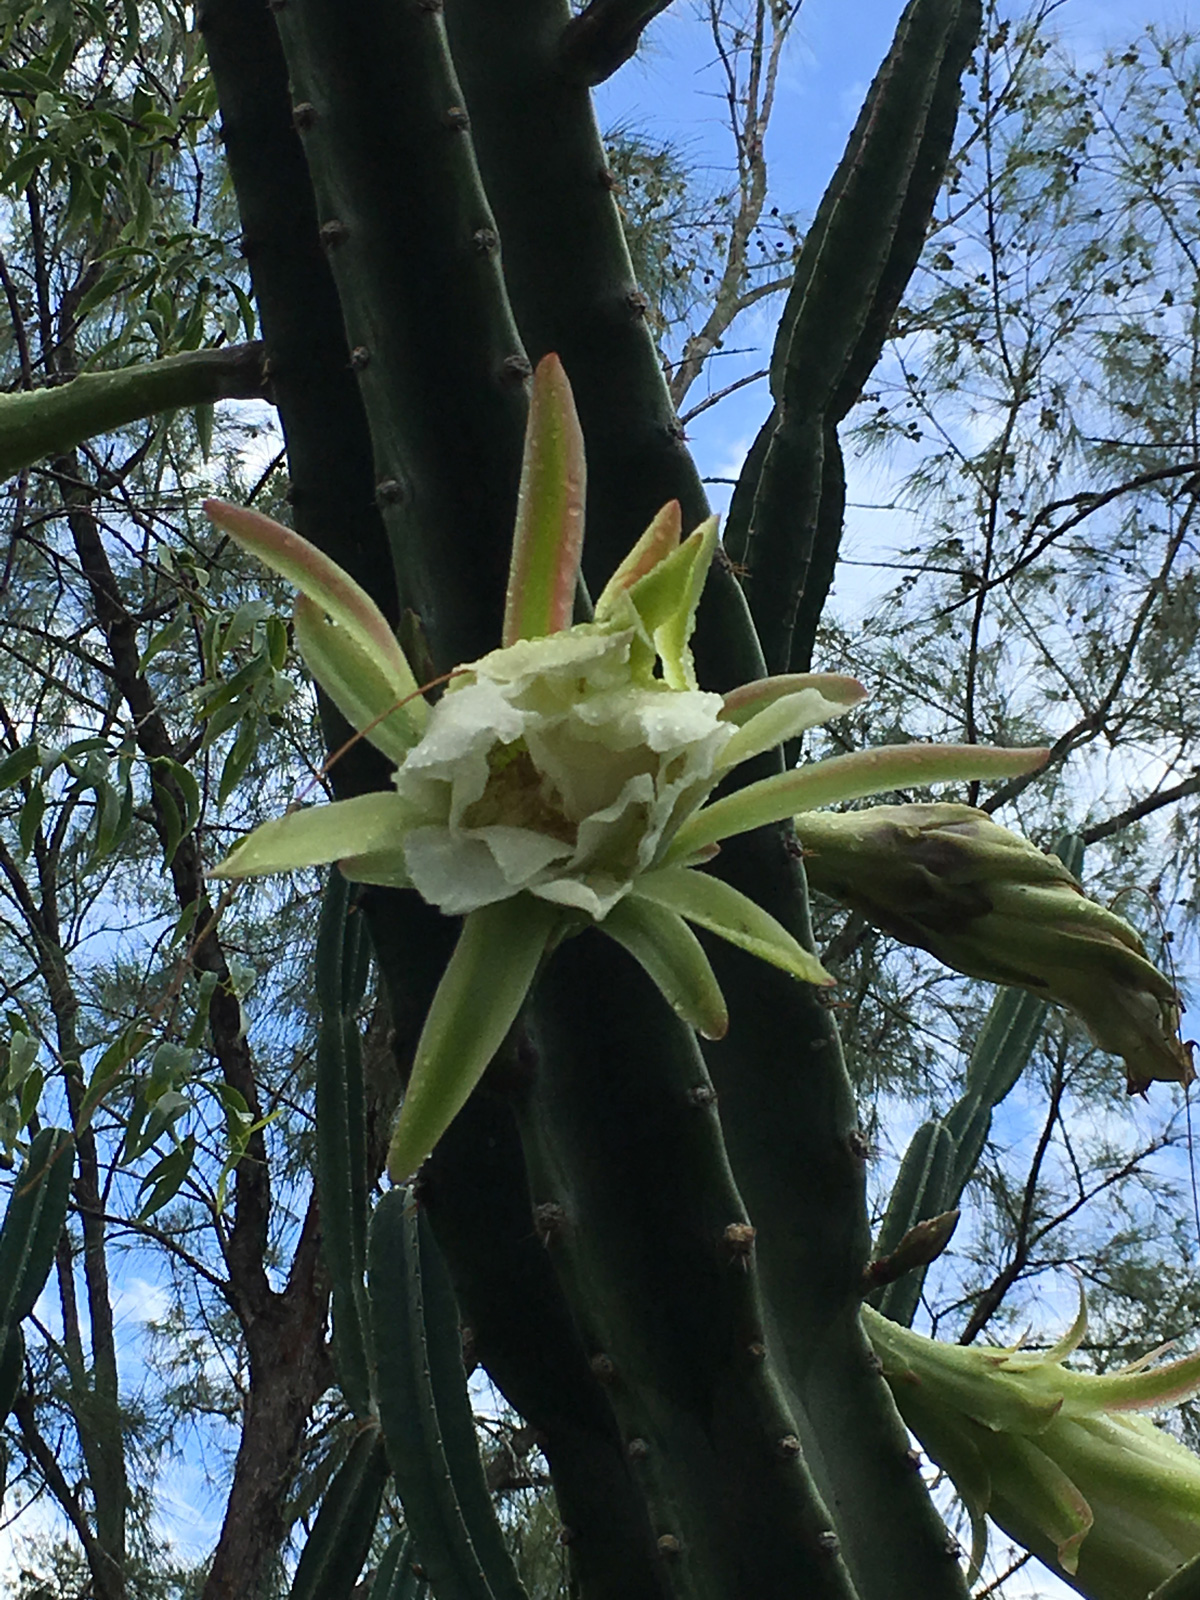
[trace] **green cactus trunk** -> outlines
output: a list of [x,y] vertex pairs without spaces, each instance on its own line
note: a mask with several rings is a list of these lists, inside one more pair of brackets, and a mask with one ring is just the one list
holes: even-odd
[[[333,874],[320,937],[319,1165],[334,1298],[335,1353],[346,1400],[365,1428],[333,1486],[297,1580],[361,1561],[383,1472],[377,1417],[414,1543],[390,1548],[371,1593],[412,1593],[414,1559],[439,1597],[519,1595],[482,1487],[458,1353],[460,1316],[496,1385],[537,1429],[553,1476],[576,1592],[586,1600],[963,1600],[963,1574],[909,1454],[907,1436],[858,1324],[868,1250],[862,1146],[835,1028],[815,992],[734,952],[713,952],[734,1024],[724,1042],[703,1048],[613,943],[583,935],[551,957],[521,1024],[425,1168],[412,1205],[389,1195],[366,1230],[370,1172],[353,1016],[362,985],[356,917],[365,917],[405,1066],[456,931],[412,895],[369,888],[347,921],[347,889]],[[573,385],[589,450],[588,570],[607,574],[665,500],[679,498],[689,528],[707,509],[655,358],[596,130],[567,0],[426,0],[204,1],[201,11],[292,476],[296,527],[353,573],[441,672],[498,644],[531,358],[556,350]],[[773,413],[737,492],[729,548],[749,568],[749,605],[731,564],[719,561],[703,600],[695,654],[703,686],[718,689],[806,660],[840,537],[842,484],[836,429],[874,362],[922,240],[953,130],[959,76],[978,21],[973,0],[913,0],[807,244],[776,352]],[[811,944],[800,855],[789,829],[768,827],[725,850],[721,872]],[[365,745],[335,775],[342,796],[385,787],[387,770]]]

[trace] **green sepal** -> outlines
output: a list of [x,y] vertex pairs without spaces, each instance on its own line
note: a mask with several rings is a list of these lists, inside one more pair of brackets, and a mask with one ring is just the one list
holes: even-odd
[[1093,1526],[1093,1513],[1088,1500],[1067,1472],[1033,1440],[1016,1435],[1001,1434],[992,1444],[993,1459],[990,1469],[993,1493],[996,1500],[1020,1503],[1033,1498],[1038,1503],[1040,1531],[1054,1543],[1058,1562],[1065,1573],[1074,1574],[1078,1567],[1080,1547]]
[[780,773],[748,786],[705,807],[681,825],[667,854],[669,862],[688,856],[701,847],[808,810],[900,788],[922,787],[935,783],[1019,776],[1040,766],[1046,760],[1046,749],[1009,749],[912,743],[861,750]]
[[303,537],[262,514],[215,499],[204,501],[204,510],[214,524],[272,570],[294,584],[309,599],[336,622],[341,625],[383,673],[392,690],[392,703],[415,695],[406,708],[421,727],[430,709],[418,693],[419,687],[406,658],[381,611],[367,593],[343,569]]
[[826,700],[846,708],[851,707],[867,697],[868,691],[858,680],[842,674],[824,673],[800,673],[769,676],[742,685],[724,695],[721,718],[740,727],[778,700],[808,690],[814,690]]
[[700,525],[676,550],[657,563],[648,573],[629,588],[628,595],[651,637],[662,661],[664,681],[673,689],[696,689],[697,681],[688,642],[694,627],[696,612],[716,547],[718,522],[713,516]]
[[468,915],[448,967],[436,991],[416,1049],[411,1076],[389,1149],[388,1170],[394,1182],[401,1183],[415,1173],[469,1097],[517,1016],[551,936],[564,913],[526,893],[473,911]]
[[835,982],[811,952],[805,950],[776,919],[737,889],[710,874],[679,866],[662,868],[639,877],[629,892],[632,898],[668,909],[806,982],[827,986]]
[[656,515],[628,555],[615,570],[595,603],[594,620],[599,624],[618,618],[621,598],[637,583],[679,547],[682,534],[682,512],[679,500],[670,500]]
[[339,869],[348,881],[391,888],[413,888],[402,851],[394,849],[385,849],[377,852],[365,852],[341,859],[338,863]]
[[[814,674],[786,676],[776,680],[762,680],[752,687],[761,689],[758,702],[735,698],[730,712],[730,697],[726,697],[725,719],[740,722],[738,730],[721,752],[717,763],[718,769],[726,770],[798,736],[813,727],[845,714],[866,697],[867,692],[857,680],[847,677]],[[773,682],[785,687],[772,695],[765,687]]]
[[549,353],[540,361],[534,375],[525,442],[501,642],[505,648],[523,639],[539,639],[568,627],[571,621],[583,543],[586,476],[583,438],[568,379],[557,356]]
[[[420,694],[406,704],[398,702],[390,676],[376,665],[376,657],[340,625],[332,621],[320,606],[302,594],[294,610],[294,635],[296,646],[311,673],[353,728],[397,765],[419,739],[429,710]],[[419,700],[422,710],[413,710]]]
[[717,979],[699,941],[679,914],[651,901],[628,896],[615,905],[600,926],[635,958],[649,975],[675,1013],[707,1039],[722,1038],[728,1029],[728,1012]]
[[403,833],[413,820],[411,808],[395,793],[378,792],[295,811],[263,823],[242,841],[218,866],[209,870],[210,877],[242,878],[330,863],[340,859],[393,852],[400,861]]

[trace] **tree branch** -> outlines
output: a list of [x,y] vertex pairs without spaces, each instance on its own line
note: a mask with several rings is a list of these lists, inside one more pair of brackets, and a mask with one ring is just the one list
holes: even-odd
[[601,84],[634,55],[641,36],[648,24],[669,5],[670,0],[591,0],[590,4],[564,28],[559,47],[559,65],[562,75],[571,82],[590,87]]
[[707,396],[681,417],[680,422],[684,426],[734,392],[769,375],[769,369],[761,369],[738,379]]
[[1012,1256],[1007,1264],[980,1297],[959,1340],[962,1345],[971,1344],[998,1309],[1004,1297],[1026,1266],[1035,1240],[1031,1235],[1034,1208],[1041,1169],[1057,1120],[1065,1083],[1065,1075],[1061,1061],[1056,1065],[1047,1116],[1033,1156],[1024,1189]]
[[[67,519],[80,565],[90,588],[97,620],[105,636],[116,682],[131,716],[136,743],[154,773],[152,792],[156,829],[165,851],[171,831],[163,805],[168,798],[180,816],[187,814],[183,798],[162,762],[177,759],[176,748],[141,668],[137,631],[108,558],[90,501],[92,489],[81,481],[76,456],[56,459],[54,467],[64,487]],[[177,843],[167,863],[180,911],[195,904],[195,925],[203,931],[189,954],[197,971],[211,971],[218,977],[210,1008],[211,1037],[222,1077],[241,1094],[254,1121],[262,1117],[252,1057],[243,1033],[241,1008],[231,984],[228,966],[205,887],[198,841],[193,831]],[[235,1306],[244,1321],[264,1312],[272,1297],[264,1263],[270,1202],[269,1179],[263,1133],[253,1134],[235,1171],[234,1225],[224,1242]]]
[[1148,471],[1098,494],[1080,494],[1049,504],[1031,522],[1029,534],[1055,513],[1070,506],[1082,507],[1063,523],[1047,532],[1037,543],[1014,561],[1003,572],[987,577],[969,594],[945,607],[939,615],[944,616],[970,603],[982,592],[1005,584],[1031,565],[1063,535],[1121,496],[1155,484],[1177,478],[1200,475],[1200,461],[1193,460],[1182,465]]
[[1172,787],[1158,790],[1134,803],[1107,819],[1080,831],[1080,837],[1087,846],[1112,836],[1125,828],[1164,807],[1200,791],[1200,772],[1196,772]]

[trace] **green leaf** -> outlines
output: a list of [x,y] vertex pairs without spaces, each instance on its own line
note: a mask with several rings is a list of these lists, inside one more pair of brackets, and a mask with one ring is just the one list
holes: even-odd
[[472,912],[466,918],[455,951],[435,994],[415,1054],[412,1072],[389,1152],[388,1169],[394,1183],[403,1182],[418,1169],[470,1095],[517,1016],[554,929],[562,918],[562,911],[526,893]]
[[253,1135],[268,1126],[284,1111],[282,1105],[256,1121],[251,1120],[247,1111],[240,1118],[225,1101],[227,1114],[228,1149],[219,1173],[215,1191],[215,1206],[218,1214],[223,1213],[227,1198],[229,1179],[240,1162]]
[[217,804],[222,808],[241,780],[257,748],[259,733],[259,718],[255,712],[250,711],[241,719],[236,737],[223,763],[218,785]]
[[30,1122],[39,1105],[44,1081],[44,1075],[40,1067],[35,1067],[25,1079],[21,1086],[18,1108],[18,1131],[24,1130]]
[[80,1135],[89,1125],[96,1108],[127,1066],[149,1041],[151,1034],[135,1024],[126,1028],[104,1051],[94,1067],[76,1118],[75,1134]]
[[678,914],[651,901],[627,896],[610,911],[601,925],[604,932],[625,948],[642,966],[675,1012],[707,1039],[723,1038],[728,1026],[728,1011],[712,967],[698,939]]
[[522,639],[536,639],[564,629],[570,624],[583,543],[586,475],[583,438],[568,379],[557,356],[551,353],[541,359],[534,374],[526,434],[501,643],[506,647]]
[[395,793],[379,792],[299,810],[260,825],[216,867],[210,870],[209,877],[242,878],[312,866],[366,854],[394,854],[400,860],[404,833],[413,821],[412,808]]
[[224,629],[217,651],[219,656],[228,654],[252,635],[256,626],[272,614],[272,608],[268,602],[258,599],[244,602],[237,607]]
[[165,833],[164,854],[166,862],[170,864],[183,838],[193,830],[199,820],[201,809],[201,796],[197,780],[187,767],[169,757],[155,757],[150,763]]
[[188,1134],[177,1147],[154,1165],[139,1186],[139,1197],[149,1189],[150,1193],[138,1213],[138,1220],[144,1222],[173,1198],[187,1177],[195,1154],[195,1138]]
[[182,910],[173,928],[168,944],[168,949],[174,949],[181,941],[190,936],[195,924],[198,912],[199,901],[191,901]]
[[715,876],[683,867],[666,867],[639,877],[630,892],[631,896],[668,909],[804,981],[824,986],[835,983],[812,953],[804,949],[777,920],[742,893]]
[[47,142],[38,142],[28,147],[11,162],[0,175],[0,188],[10,195],[18,195],[27,187],[32,176],[51,149]]
[[89,860],[89,865],[102,861],[109,855],[120,839],[122,821],[125,814],[124,791],[118,791],[109,781],[103,780],[96,787],[96,831],[94,844]]
[[8,1061],[4,1081],[4,1088],[10,1091],[18,1087],[36,1062],[39,1049],[39,1041],[22,1026],[14,1029],[8,1052]]
[[[207,462],[211,454],[215,411],[212,402],[205,402],[193,407],[193,417],[196,429],[198,446],[203,460]],[[194,348],[193,341],[183,341],[183,348]]]
[[266,624],[268,657],[275,672],[282,671],[286,663],[288,643],[287,627],[282,618],[274,614],[267,618]]
[[44,790],[40,784],[32,787],[20,810],[18,821],[18,831],[22,853],[27,857],[31,851],[45,811],[46,801]]
[[914,744],[881,746],[811,763],[752,784],[703,808],[680,827],[666,857],[675,861],[728,837],[823,806],[898,789],[954,781],[994,779],[1022,775],[1045,763],[1046,749],[1005,749],[977,746]]
[[[256,655],[229,678],[218,682],[203,691],[200,715],[210,721],[205,736],[205,746],[210,745],[224,727],[215,721],[219,714],[228,708],[248,691],[252,690],[271,670],[269,659],[264,655]],[[241,713],[235,710],[235,717]]]
[[294,635],[297,648],[315,679],[328,694],[349,724],[398,765],[419,738],[428,712],[423,696],[416,695],[426,713],[414,711],[415,701],[400,705],[391,678],[376,665],[375,657],[338,624],[331,622],[320,607],[301,595],[294,612]]
[[278,574],[294,584],[309,599],[346,630],[386,676],[392,688],[394,701],[414,696],[411,714],[423,725],[430,709],[417,692],[419,687],[405,657],[379,608],[365,591],[333,561],[299,535],[259,513],[214,499],[204,501],[204,510],[214,524]]
[[38,745],[32,744],[21,747],[4,758],[0,763],[0,792],[11,788],[27,779],[42,761],[42,751]]
[[226,279],[227,284],[236,299],[242,323],[245,339],[250,342],[255,338],[257,326],[257,315],[253,300],[234,279]]

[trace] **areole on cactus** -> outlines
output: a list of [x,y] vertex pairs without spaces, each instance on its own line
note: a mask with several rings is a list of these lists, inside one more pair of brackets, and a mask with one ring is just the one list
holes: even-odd
[[1045,751],[917,744],[864,751],[778,773],[706,804],[712,792],[737,765],[855,706],[867,692],[852,678],[816,673],[765,678],[722,696],[699,689],[689,648],[698,603],[718,543],[715,517],[683,539],[678,505],[662,509],[598,596],[592,620],[571,625],[583,538],[584,451],[569,384],[557,357],[547,356],[535,373],[500,649],[451,673],[441,698],[430,706],[380,611],[348,575],[297,535],[256,513],[209,500],[205,508],[216,525],[299,588],[295,639],[314,676],[355,727],[397,764],[393,790],[296,811],[260,826],[215,869],[215,876],[241,878],[333,862],[353,881],[413,889],[447,913],[467,916],[459,942],[427,1017],[388,1160],[394,1180],[412,1175],[459,1110],[513,1023],[544,956],[561,938],[596,923],[640,962],[678,1014],[705,1036],[720,1037],[728,1026],[725,1001],[692,923],[813,984],[833,983],[814,955],[755,902],[702,868],[726,838],[807,809],[912,784],[1021,774],[1041,764]]

